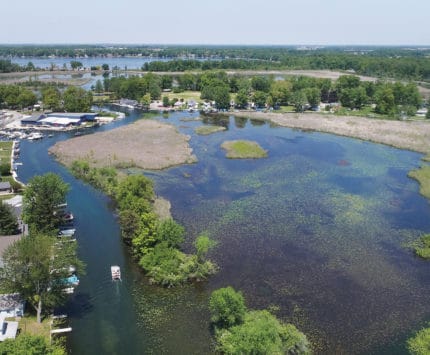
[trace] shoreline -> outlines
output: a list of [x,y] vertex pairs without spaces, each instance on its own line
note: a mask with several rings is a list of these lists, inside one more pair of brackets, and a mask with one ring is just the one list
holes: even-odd
[[237,112],[221,112],[220,114],[224,115],[263,120],[285,127],[319,132],[359,139],[370,142],[390,146],[395,148],[409,150],[424,154],[430,154],[430,120],[426,121],[405,121],[374,119],[354,116],[342,116],[328,115],[316,113],[282,113],[246,111],[241,111]]

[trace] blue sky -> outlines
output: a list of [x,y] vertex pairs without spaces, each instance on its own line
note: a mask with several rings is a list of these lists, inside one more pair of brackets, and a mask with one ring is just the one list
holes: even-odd
[[71,1],[49,0],[15,0],[1,6],[0,43],[75,43],[208,44],[341,44],[430,45],[430,0],[284,0],[236,0],[217,0],[213,1],[187,0],[178,1],[168,0],[151,1],[139,0],[75,0]]

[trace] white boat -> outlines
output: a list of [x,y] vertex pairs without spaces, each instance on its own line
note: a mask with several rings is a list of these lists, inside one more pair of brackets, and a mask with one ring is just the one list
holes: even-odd
[[112,266],[111,265],[111,270],[112,280],[121,280],[121,274],[120,267],[116,265]]
[[43,134],[38,132],[34,132],[29,135],[28,135],[27,139],[30,140],[36,140],[41,139],[43,138]]
[[66,229],[60,230],[59,235],[60,236],[73,236],[75,233],[76,229],[74,228],[69,228],[71,229]]

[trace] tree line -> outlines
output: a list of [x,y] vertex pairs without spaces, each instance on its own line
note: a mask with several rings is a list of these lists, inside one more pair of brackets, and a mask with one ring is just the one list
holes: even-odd
[[307,108],[316,108],[321,102],[328,103],[340,102],[345,109],[358,110],[366,106],[372,106],[375,113],[383,115],[414,115],[416,111],[423,103],[416,84],[385,81],[362,81],[358,76],[352,75],[341,76],[334,82],[329,79],[315,78],[303,76],[276,78],[272,75],[257,75],[251,76],[235,74],[230,76],[224,71],[206,71],[201,73],[185,73],[181,75],[168,74],[158,75],[151,73],[146,74],[142,77],[134,76],[129,78],[121,77],[116,77],[104,80],[104,90],[111,92],[118,98],[122,97],[142,101],[143,96],[149,94],[152,100],[159,100],[163,90],[171,90],[178,93],[187,90],[200,91],[200,98],[209,101],[215,101],[218,109],[230,109],[232,94],[235,94],[234,103],[236,108],[247,108],[251,101],[255,108],[276,107],[291,105],[300,113]]
[[78,87],[70,86],[62,91],[58,85],[42,85],[40,91],[34,91],[22,85],[0,85],[0,107],[10,109],[21,109],[30,108],[40,100],[43,102],[43,108],[55,111],[80,112],[86,112],[90,111],[92,105],[93,99],[92,93]]
[[73,162],[70,169],[73,175],[109,194],[114,200],[118,209],[123,241],[131,248],[134,256],[149,278],[151,282],[168,287],[175,286],[192,280],[201,281],[217,271],[216,265],[211,261],[207,259],[207,254],[216,244],[209,236],[203,233],[197,237],[194,243],[195,254],[187,254],[180,250],[185,238],[185,228],[171,218],[163,219],[156,215],[154,208],[155,195],[152,181],[142,175],[132,175],[119,179],[115,168],[91,168],[87,160],[78,160]]
[[[262,70],[279,69],[341,70],[352,71],[358,74],[387,78],[418,80],[430,80],[430,64],[428,57],[430,50],[426,49],[395,47],[331,47],[302,50],[289,46],[120,46],[106,46],[76,45],[74,46],[0,46],[0,57],[42,57],[55,56],[77,58],[87,56],[91,57],[122,56],[133,56],[166,59],[173,59],[167,62],[159,61],[144,64],[143,69],[149,71],[178,71],[202,69],[258,69]],[[10,71],[20,71],[23,69],[14,66],[11,62],[5,59],[3,65]],[[0,72],[2,72],[2,66],[0,61]]]

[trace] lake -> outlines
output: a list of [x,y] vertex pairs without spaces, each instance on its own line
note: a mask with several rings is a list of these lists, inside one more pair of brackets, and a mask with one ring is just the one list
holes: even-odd
[[[17,175],[26,182],[33,175],[50,171],[58,173],[72,186],[67,200],[75,216],[80,257],[87,263],[87,272],[66,308],[73,330],[68,339],[73,354],[160,354],[203,354],[214,352],[210,331],[208,301],[211,291],[229,285],[242,291],[250,308],[269,308],[282,320],[293,323],[309,337],[317,353],[373,354],[405,354],[405,339],[430,319],[430,277],[428,263],[416,258],[405,244],[430,231],[430,210],[428,201],[419,195],[417,183],[407,177],[407,172],[420,165],[420,154],[334,135],[306,132],[273,126],[266,122],[230,117],[205,117],[203,123],[223,125],[228,130],[208,136],[197,136],[193,130],[203,122],[189,120],[199,115],[182,112],[156,118],[175,125],[182,133],[191,135],[190,143],[200,162],[157,172],[146,172],[155,182],[156,192],[171,201],[173,216],[188,230],[184,250],[192,252],[192,243],[198,234],[207,231],[219,244],[210,256],[220,267],[220,272],[203,283],[168,289],[150,286],[122,243],[116,217],[109,200],[99,192],[75,179],[47,154],[48,147],[72,134],[64,133],[36,142],[21,142],[22,164]],[[247,139],[257,141],[268,153],[268,158],[257,160],[228,160],[220,146],[224,140]],[[121,266],[123,282],[112,283],[109,268],[113,263]],[[141,116],[137,111],[123,120],[99,129],[109,129],[132,122]]]

